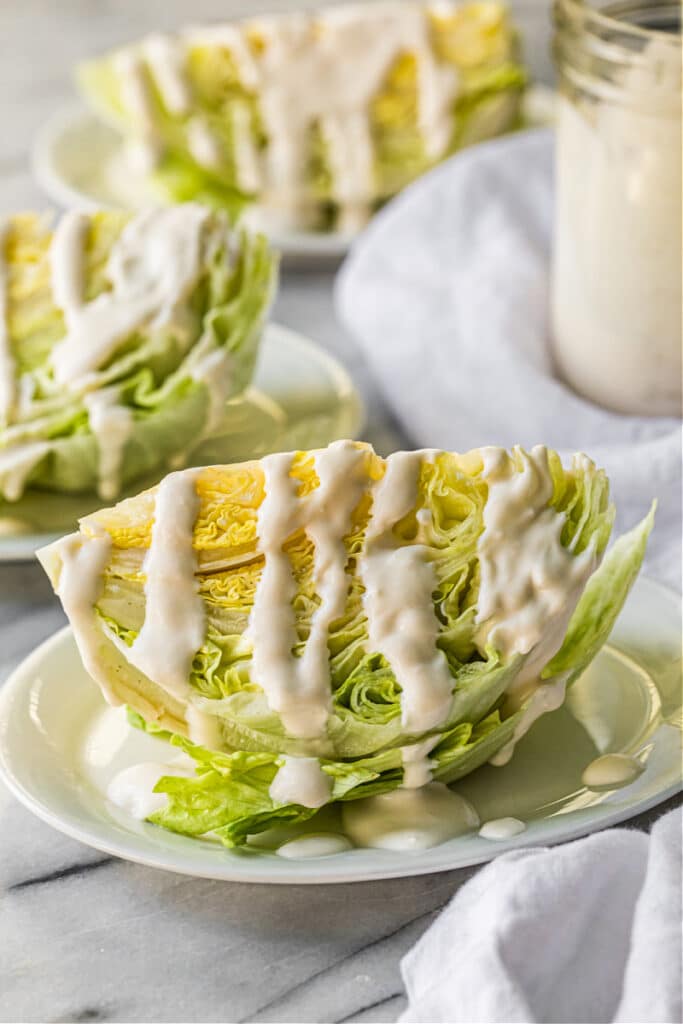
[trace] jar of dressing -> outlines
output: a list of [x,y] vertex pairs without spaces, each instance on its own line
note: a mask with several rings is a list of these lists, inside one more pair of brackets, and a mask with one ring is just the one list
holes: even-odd
[[681,4],[641,0],[556,0],[554,53],[559,74],[557,133],[555,232],[551,310],[555,362],[560,375],[579,393],[602,405],[627,414],[681,415]]

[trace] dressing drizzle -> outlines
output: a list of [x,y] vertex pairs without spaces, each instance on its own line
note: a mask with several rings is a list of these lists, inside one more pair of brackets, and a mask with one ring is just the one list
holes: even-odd
[[88,413],[90,429],[97,442],[99,451],[98,482],[98,495],[105,500],[115,499],[121,488],[123,458],[126,444],[133,431],[134,423],[132,411],[129,407],[118,402],[120,395],[119,388],[111,387],[87,393],[83,398]]
[[505,841],[514,837],[522,833],[526,830],[526,824],[522,821],[514,817],[506,817],[502,818],[489,820],[484,823],[479,830],[479,834],[482,838],[493,841]]
[[129,662],[178,699],[187,701],[192,691],[189,681],[192,660],[204,641],[205,623],[204,607],[196,577],[197,561],[193,543],[193,530],[199,507],[199,499],[195,485],[199,469],[168,474],[157,488],[151,542],[143,564],[145,576],[145,617],[141,630],[127,654]]
[[445,655],[437,646],[440,629],[431,598],[438,581],[424,546],[413,543],[399,545],[394,535],[394,527],[418,504],[420,472],[425,452],[396,452],[387,458],[385,474],[374,487],[372,513],[366,531],[364,550],[360,560],[360,574],[365,590],[363,601],[367,619],[368,651],[381,653],[389,664],[402,690],[401,699],[402,722],[406,732],[418,734],[441,725],[446,721],[451,705],[453,681]]
[[[386,459],[384,476],[372,483],[368,449],[343,440],[313,454],[318,484],[310,493],[300,495],[291,452],[261,459],[264,493],[257,515],[258,548],[264,559],[246,634],[253,644],[251,675],[291,736],[315,740],[324,737],[332,702],[328,641],[331,626],[344,612],[350,584],[345,539],[353,528],[353,515],[365,493],[372,498],[363,551],[357,556],[368,632],[367,652],[383,655],[401,687],[401,721],[407,735],[434,732],[425,740],[403,746],[403,792],[421,788],[441,805],[444,787],[432,784],[430,756],[451,710],[453,681],[445,655],[437,646],[440,628],[432,600],[438,580],[426,545],[397,537],[396,526],[414,511],[420,537],[429,527],[419,506],[421,466],[437,457],[437,452],[398,452]],[[542,632],[550,619],[568,617],[564,604],[573,600],[595,558],[590,551],[576,558],[556,550],[564,517],[547,507],[552,488],[545,449],[535,449],[518,472],[503,450],[486,449],[484,457],[489,496],[480,548],[482,578],[479,615],[482,642],[494,642],[505,656],[535,652],[548,641]],[[191,662],[204,640],[205,613],[198,591],[193,533],[199,500],[195,486],[198,470],[169,474],[157,489],[151,544],[144,562],[146,609],[142,630],[125,656],[146,675],[188,706],[187,718],[193,740],[211,747],[220,743],[220,728],[216,718],[192,706]],[[84,622],[86,645],[100,584],[97,570],[106,568],[109,546],[93,548],[91,555],[80,555],[81,537],[63,541],[64,567],[58,591],[77,632]],[[316,808],[329,800],[332,782],[316,757],[286,757],[270,788],[273,801]],[[493,759],[503,764],[534,719],[563,702],[566,676],[540,683],[537,676],[507,693],[508,713],[524,708],[511,741]],[[286,544],[302,529],[313,544],[313,580],[318,598],[301,658],[292,652],[299,643],[293,602],[298,590]],[[75,597],[76,561],[87,558],[79,599]],[[387,807],[415,808],[410,797],[392,797]],[[400,828],[402,836],[389,842],[423,843]],[[559,646],[551,629],[553,648],[543,648],[543,664]]]

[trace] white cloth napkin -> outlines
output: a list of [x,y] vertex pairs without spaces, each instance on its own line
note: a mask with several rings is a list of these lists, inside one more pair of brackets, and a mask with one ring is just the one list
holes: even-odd
[[359,340],[388,401],[409,437],[419,446],[464,450],[486,444],[547,444],[565,453],[583,449],[606,469],[612,481],[620,531],[632,525],[647,511],[652,497],[659,498],[658,520],[649,548],[647,571],[678,587],[681,573],[681,428],[680,420],[623,416],[607,411],[578,396],[553,375],[548,326],[548,305],[553,196],[553,136],[548,130],[517,134],[466,150],[420,179],[383,210],[355,244],[339,276],[336,295],[338,313]]
[[620,1022],[676,1024],[681,1021],[681,813],[679,808],[659,819],[650,836],[634,830],[612,829],[557,848],[514,851],[496,859],[459,890],[450,904],[401,963],[409,1004],[400,1022],[491,1024],[574,1022]]

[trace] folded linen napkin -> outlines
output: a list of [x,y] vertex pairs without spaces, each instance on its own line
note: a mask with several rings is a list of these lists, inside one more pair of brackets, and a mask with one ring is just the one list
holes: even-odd
[[681,1019],[681,812],[678,808],[658,820],[650,836],[635,830],[613,829],[556,848],[517,850],[499,857],[466,883],[414,948],[404,957],[401,966],[409,1003],[399,1021],[459,1024],[534,1022],[653,1022],[677,1024]]
[[681,420],[624,416],[610,412],[580,397],[553,375],[548,323],[549,278],[553,204],[553,135],[546,130],[518,134],[468,149],[420,179],[389,204],[357,241],[338,278],[336,296],[338,313],[359,341],[389,403],[409,437],[419,446],[464,450],[484,444],[545,443],[565,452],[585,450],[608,471],[620,516],[618,530],[628,528],[644,514],[652,497],[659,497],[658,517],[645,570],[676,586],[681,582]]

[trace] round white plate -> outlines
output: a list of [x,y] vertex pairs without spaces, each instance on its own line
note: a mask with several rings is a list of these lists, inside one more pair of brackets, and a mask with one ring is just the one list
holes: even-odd
[[[46,193],[58,204],[65,207],[73,206],[88,210],[111,207],[135,209],[150,203],[158,202],[158,197],[147,183],[143,173],[135,170],[125,158],[121,135],[80,102],[55,112],[37,135],[32,149],[32,164],[35,177]],[[319,265],[321,261],[337,261],[345,255],[355,237],[353,233],[300,231],[280,227],[269,222],[267,209],[254,209],[254,222],[267,233],[272,243],[291,262]],[[536,85],[527,92],[524,103],[524,116],[530,128],[549,123],[553,117],[554,92],[546,87]]]
[[[252,386],[242,397],[227,403],[225,416],[219,432],[192,452],[188,460],[189,465],[229,463],[249,458],[258,458],[272,451],[323,447],[337,438],[357,436],[362,427],[364,416],[361,400],[347,372],[336,360],[307,338],[280,325],[271,324],[266,328]],[[71,496],[34,491],[15,504],[0,502],[0,563],[31,560],[38,548],[75,527],[78,518],[101,506],[103,502],[94,495]],[[153,478],[148,477],[133,482],[126,494],[135,494],[156,482],[163,473],[157,473]]]
[[[107,709],[99,690],[83,670],[70,629],[65,629],[44,643],[17,669],[0,693],[0,770],[11,790],[27,807],[53,827],[102,851],[155,867],[198,876],[246,882],[299,883],[344,882],[422,874],[484,862],[504,850],[571,839],[624,820],[676,793],[681,781],[680,602],[673,593],[645,578],[637,582],[607,647],[573,688],[563,709],[542,718],[519,745],[513,760],[505,768],[484,767],[454,787],[472,802],[483,820],[510,815],[528,821],[527,832],[499,844],[470,833],[427,851],[411,853],[360,849],[312,860],[293,862],[265,849],[228,850],[214,842],[187,838],[134,820],[108,802],[103,794],[111,774],[142,760],[158,760],[168,745],[129,727],[118,710]],[[638,753],[647,768],[631,786],[611,792],[590,792],[581,785],[581,771],[596,755],[608,752]],[[105,718],[119,715],[118,729],[104,731]]]

